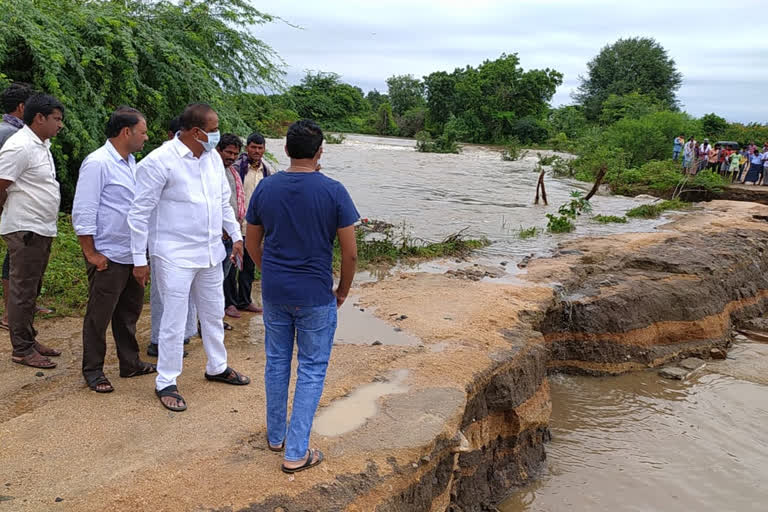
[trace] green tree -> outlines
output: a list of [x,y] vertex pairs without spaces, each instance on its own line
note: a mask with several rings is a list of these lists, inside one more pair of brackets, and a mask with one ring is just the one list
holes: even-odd
[[427,109],[424,107],[418,107],[407,110],[401,117],[396,117],[396,121],[398,128],[398,135],[405,137],[414,137],[416,133],[424,130]]
[[376,133],[380,135],[397,135],[398,129],[394,119],[391,105],[387,102],[380,104],[377,114],[375,125]]
[[333,131],[356,131],[360,129],[364,119],[370,112],[370,105],[365,99],[362,90],[358,87],[342,82],[340,75],[334,73],[309,71],[298,85],[290,87],[286,94],[288,105],[302,118],[312,119],[321,124],[323,128]]
[[406,111],[423,106],[425,104],[424,93],[424,84],[419,80],[411,75],[397,75],[389,77],[386,81],[388,89],[388,96],[392,107],[392,111],[398,116],[404,115]]
[[368,92],[365,98],[368,102],[370,106],[371,111],[378,112],[379,107],[382,103],[390,101],[388,95],[380,92],[374,88],[373,90]]
[[144,152],[164,140],[169,120],[180,113],[186,104],[195,101],[207,101],[220,113],[222,129],[246,132],[250,125],[228,101],[229,95],[264,86],[279,87],[281,83],[281,62],[271,48],[256,37],[249,27],[273,21],[273,17],[256,10],[245,0],[186,0],[179,2],[152,0],[3,0],[0,4],[0,82],[12,80],[29,82],[36,88],[58,97],[66,107],[65,128],[53,141],[52,149],[62,190],[62,210],[70,209],[80,163],[87,154],[103,144],[105,124],[111,111],[119,105],[131,105],[146,114],[151,140]]
[[703,132],[707,137],[717,138],[724,134],[728,128],[728,124],[725,119],[713,113],[710,113],[703,116],[700,121]]
[[550,124],[555,133],[564,133],[569,139],[573,139],[582,135],[587,126],[587,121],[582,108],[576,105],[568,105],[559,107],[550,111],[548,118]]
[[608,125],[625,118],[629,118],[636,119],[651,113],[665,110],[664,105],[654,98],[635,91],[625,95],[610,94],[607,99],[603,102],[599,119],[601,124]]
[[580,77],[581,83],[574,97],[585,108],[588,119],[595,120],[599,119],[603,104],[611,94],[624,95],[636,92],[647,96],[661,103],[666,108],[674,110],[677,106],[676,93],[682,82],[682,76],[677,70],[675,62],[661,45],[652,38],[638,38],[620,39],[603,48],[598,55],[587,64],[588,70],[587,77]]

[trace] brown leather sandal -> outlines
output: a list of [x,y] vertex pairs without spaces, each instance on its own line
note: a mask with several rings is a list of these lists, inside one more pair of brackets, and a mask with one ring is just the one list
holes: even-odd
[[61,355],[61,351],[58,350],[43,344],[35,340],[34,348],[40,355],[50,357],[57,357]]
[[12,356],[12,362],[19,364],[42,369],[50,369],[54,368],[58,365],[47,357],[42,355],[35,351],[23,357],[17,356]]

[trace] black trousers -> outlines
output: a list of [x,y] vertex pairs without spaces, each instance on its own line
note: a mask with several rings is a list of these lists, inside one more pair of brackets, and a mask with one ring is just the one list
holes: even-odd
[[106,269],[99,272],[94,265],[87,263],[87,272],[89,284],[89,297],[83,324],[83,375],[89,383],[103,374],[103,368],[106,351],[106,332],[111,321],[113,336],[115,340],[121,375],[127,375],[138,369],[140,360],[138,343],[136,337],[136,325],[142,310],[144,298],[144,288],[140,286],[133,276],[133,265],[116,263],[110,260]]
[[13,356],[23,357],[33,352],[37,333],[33,325],[36,307],[36,300],[49,259],[52,239],[29,231],[20,231],[3,235],[10,257],[14,262],[10,270],[8,308],[8,321],[11,341],[13,346]]
[[242,271],[239,271],[234,264],[224,280],[224,285],[225,307],[233,305],[239,309],[245,308],[252,303],[251,295],[253,282],[255,277],[255,265],[248,253],[244,248],[243,267]]

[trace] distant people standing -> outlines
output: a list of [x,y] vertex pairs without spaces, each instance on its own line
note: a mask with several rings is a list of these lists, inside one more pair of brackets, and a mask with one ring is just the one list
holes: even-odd
[[688,173],[692,174],[691,170],[692,171],[697,150],[697,143],[692,135],[684,146],[683,153],[683,167]]
[[750,182],[756,185],[759,184],[763,176],[763,162],[762,157],[758,149],[756,147],[750,156],[750,166],[745,181]]
[[[0,123],[0,149],[10,137],[24,126],[23,117],[24,105],[27,100],[33,93],[30,87],[25,84],[15,83],[4,90],[0,98],[3,109],[2,123]],[[6,251],[2,265],[2,283],[4,306],[2,317],[0,321],[0,328],[8,329],[8,307],[9,287],[10,265],[9,252]]]
[[[262,271],[262,294],[264,310],[266,365],[265,378],[267,405],[267,433],[269,448],[274,451],[286,450],[281,471],[292,473],[313,467],[323,461],[323,453],[308,446],[314,416],[321,396],[337,323],[337,309],[345,301],[354,277],[357,255],[354,225],[359,215],[347,191],[342,184],[315,170],[322,153],[323,132],[313,121],[303,120],[295,123],[288,130],[285,148],[291,162],[290,167],[261,182],[252,197],[248,209],[246,242],[256,264]],[[294,345],[298,345],[298,368],[290,422],[286,430],[288,396]],[[333,290],[332,258],[334,241],[338,238],[341,250],[341,269],[339,285]]]
[[82,373],[90,389],[99,393],[111,393],[114,388],[103,372],[106,349],[106,333],[110,323],[117,350],[121,377],[126,378],[155,373],[155,366],[140,360],[135,328],[144,304],[144,287],[134,278],[130,230],[127,223],[127,215],[134,199],[136,163],[133,153],[141,150],[148,138],[146,121],[141,113],[131,107],[120,107],[112,114],[107,124],[107,141],[103,146],[86,157],[81,166],[72,211],[72,221],[85,257],[89,286],[88,302],[83,324],[83,350]]
[[680,135],[674,139],[673,144],[673,161],[677,161],[679,157],[685,142],[684,136]]
[[[147,348],[147,355],[151,357],[158,357],[158,344],[161,319],[163,311],[162,297],[159,292],[152,268],[150,267],[151,276],[150,279],[150,295],[151,327],[150,342]],[[185,325],[184,344],[190,344],[190,338],[198,334],[198,321],[196,308],[194,302],[190,300]],[[164,144],[168,143],[176,138],[176,134],[181,130],[180,115],[170,121],[168,128],[168,139]],[[184,350],[184,358],[189,354]]]
[[712,171],[717,172],[717,168],[720,154],[720,145],[716,144],[715,146],[709,149],[707,156],[708,163],[707,168]]
[[712,148],[709,142],[705,137],[704,141],[699,148],[698,157],[698,162],[697,172],[701,171],[705,168],[708,163],[709,153]]
[[737,180],[739,175],[741,160],[742,157],[738,150],[734,150],[730,156],[729,161],[729,167],[728,171],[730,175],[730,181],[733,182]]
[[13,346],[12,362],[39,368],[53,368],[57,365],[48,357],[62,354],[36,340],[37,333],[33,325],[38,290],[48,263],[52,240],[57,234],[57,223],[60,200],[59,184],[56,178],[55,165],[50,149],[50,141],[63,127],[64,107],[55,97],[36,93],[28,99],[24,107],[24,126],[8,139],[0,152],[0,205],[3,209],[0,230],[8,249],[12,263],[9,284],[8,318],[11,341]]
[[[239,137],[230,133],[224,133],[217,146],[217,150],[222,159],[224,166],[224,173],[230,188],[230,204],[235,214],[236,221],[240,224],[244,220],[247,206],[243,185],[238,170],[234,164],[242,148],[242,143]],[[222,264],[224,277],[223,288],[226,306],[235,304],[234,290],[227,278],[233,269],[233,264],[230,259],[233,241],[227,232],[223,232],[222,239],[226,253],[226,257]],[[224,322],[225,330],[232,330],[232,326]]]
[[[264,137],[258,133],[253,133],[247,138],[245,152],[236,161],[234,165],[238,170],[243,186],[246,204],[248,204],[253,193],[262,179],[269,177],[272,173],[270,166],[262,159],[266,150]],[[228,297],[234,302],[226,304],[226,316],[237,318],[241,316],[239,311],[246,311],[259,313],[263,310],[252,302],[252,286],[255,276],[255,268],[253,260],[246,249],[243,260],[242,269],[232,268],[227,278]],[[242,231],[245,235],[246,222],[243,218],[241,225]]]

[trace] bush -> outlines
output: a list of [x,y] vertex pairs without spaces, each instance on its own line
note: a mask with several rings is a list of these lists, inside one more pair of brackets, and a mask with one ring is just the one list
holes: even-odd
[[545,142],[548,137],[548,131],[543,122],[531,117],[525,117],[516,121],[515,121],[512,127],[512,135],[524,144],[537,144]]
[[582,214],[591,212],[591,205],[588,200],[582,197],[582,192],[578,191],[571,191],[571,201],[560,206],[558,210],[558,215],[550,214],[546,214],[548,221],[547,230],[553,233],[563,233],[572,231],[576,228],[572,221]]
[[641,205],[626,212],[626,217],[639,218],[655,218],[661,215],[664,211],[684,209],[688,208],[690,205],[678,199],[673,200],[666,200],[651,204]]
[[341,134],[325,133],[324,136],[325,142],[328,144],[342,144],[346,137],[345,135]]
[[551,147],[555,151],[566,152],[570,152],[574,150],[575,146],[574,142],[568,139],[567,134],[561,132],[553,137],[547,140],[546,144]]
[[605,224],[612,223],[627,223],[628,221],[626,217],[622,217],[609,215],[597,215],[592,218],[597,222]]
[[535,227],[523,228],[521,226],[518,232],[518,238],[522,239],[526,239],[536,237],[540,232],[539,228]]
[[663,161],[653,161],[646,163],[638,168],[625,169],[608,177],[608,182],[615,193],[630,195],[648,191],[646,189],[661,193],[671,193],[684,178],[679,169],[679,163],[669,160]]
[[429,132],[423,130],[416,134],[416,150],[420,152],[441,153],[459,153],[460,149],[454,140],[452,140],[444,134],[433,140]]
[[505,145],[501,153],[502,160],[507,161],[514,161],[520,158],[522,149],[518,141],[514,139],[510,139]]
[[426,112],[426,108],[422,107],[416,107],[408,110],[401,116],[396,117],[396,122],[398,126],[399,135],[405,137],[412,137],[418,132],[423,130],[425,125]]

